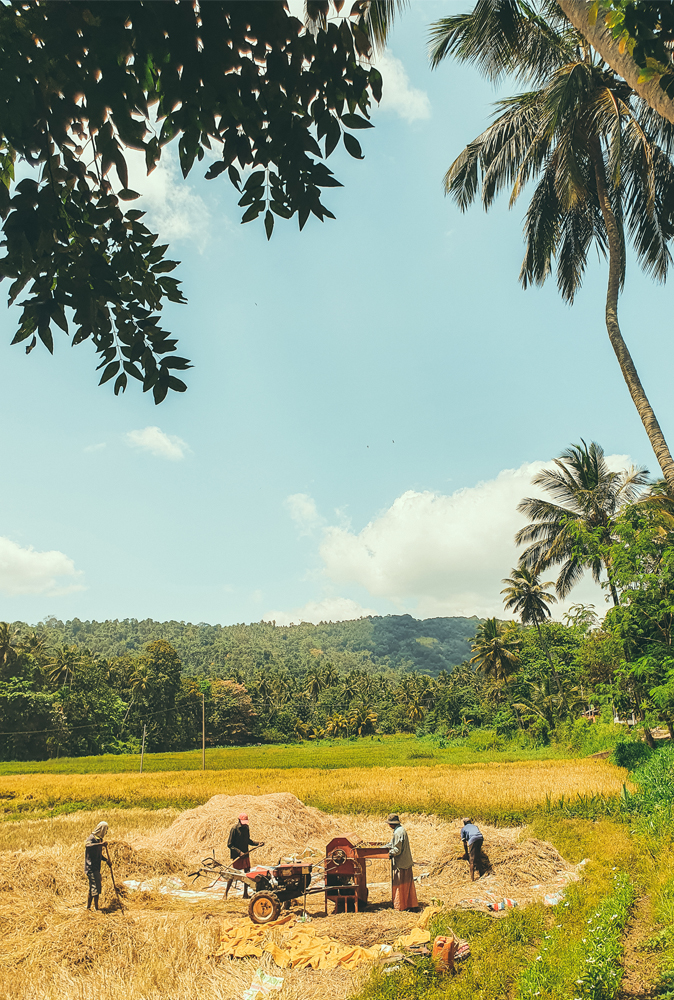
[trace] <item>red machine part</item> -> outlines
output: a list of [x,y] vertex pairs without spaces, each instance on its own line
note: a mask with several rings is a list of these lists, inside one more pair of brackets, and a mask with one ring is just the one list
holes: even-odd
[[350,909],[349,902],[353,901],[353,907],[356,911],[366,906],[368,897],[366,858],[389,858],[388,848],[383,843],[366,843],[357,834],[348,834],[329,841],[326,848],[325,879],[326,911],[329,900],[335,903],[335,909]]

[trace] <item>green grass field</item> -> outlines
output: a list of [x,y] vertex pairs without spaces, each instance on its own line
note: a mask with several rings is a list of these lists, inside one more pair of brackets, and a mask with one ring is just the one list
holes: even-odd
[[[491,745],[481,746],[470,740],[465,740],[465,746],[441,747],[413,736],[397,735],[349,740],[327,740],[286,745],[270,745],[206,749],[206,769],[218,770],[265,768],[293,769],[298,768],[336,769],[359,767],[422,766],[451,765],[492,762],[503,763],[520,761],[568,758],[572,756],[567,748],[553,746],[535,749],[504,745],[496,739]],[[0,763],[0,775],[122,773],[138,771],[140,767],[140,755],[107,755],[53,759],[45,761]],[[202,764],[202,750],[174,753],[144,754],[143,771],[150,772],[201,770]]]

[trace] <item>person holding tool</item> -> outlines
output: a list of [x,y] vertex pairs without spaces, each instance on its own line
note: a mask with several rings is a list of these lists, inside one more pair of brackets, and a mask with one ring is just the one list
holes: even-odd
[[419,908],[413,876],[413,861],[407,832],[401,823],[398,814],[392,813],[387,817],[387,822],[392,832],[392,840],[387,844],[392,868],[392,900],[393,908],[397,910],[407,910]]
[[98,903],[101,890],[101,863],[102,859],[111,869],[111,863],[108,857],[102,853],[105,847],[107,856],[107,845],[105,839],[108,829],[107,822],[102,821],[95,828],[85,842],[85,849],[84,872],[88,879],[89,885],[87,904],[87,910],[91,909],[92,901],[97,912],[99,908]]
[[[239,815],[237,824],[230,829],[227,846],[230,850],[231,866],[246,872],[250,871],[250,865],[249,854],[251,846],[256,847],[264,846],[264,842],[256,842],[250,838],[249,821],[247,814],[243,813]],[[234,880],[230,879],[226,883],[225,896],[226,900],[231,885]],[[244,900],[248,898],[248,887],[244,882],[243,895]]]
[[474,881],[476,866],[478,871],[478,878],[480,878],[482,873],[482,858],[481,851],[484,839],[482,834],[478,827],[474,824],[470,818],[462,818],[463,827],[461,831],[461,838],[464,848],[464,855],[469,861],[469,865],[471,881]]

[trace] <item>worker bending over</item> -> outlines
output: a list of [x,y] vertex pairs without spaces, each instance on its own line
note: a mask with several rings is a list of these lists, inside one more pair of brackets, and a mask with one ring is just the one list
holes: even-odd
[[461,831],[461,838],[463,843],[465,856],[469,859],[469,864],[471,881],[474,881],[476,867],[478,871],[478,879],[482,874],[482,856],[481,852],[484,838],[478,827],[468,818],[463,818],[463,827]]
[[[243,813],[239,815],[237,823],[231,828],[228,839],[228,846],[232,863],[231,867],[239,869],[245,872],[250,871],[249,851],[251,846],[255,847],[263,846],[265,842],[256,842],[250,838],[249,821],[247,814]],[[231,885],[234,879],[229,879],[226,884],[225,895],[226,900]],[[244,899],[248,898],[248,886],[244,882],[243,895]]]
[[99,909],[99,896],[101,892],[101,864],[102,860],[111,868],[109,858],[103,856],[103,848],[107,846],[105,839],[108,829],[108,823],[103,821],[98,824],[85,842],[85,850],[84,871],[89,883],[87,905],[89,911],[93,902],[95,911]]
[[407,910],[419,908],[413,876],[413,861],[407,832],[401,823],[398,814],[391,813],[388,817],[387,822],[392,832],[392,839],[387,845],[392,865],[392,900],[393,908],[397,910]]

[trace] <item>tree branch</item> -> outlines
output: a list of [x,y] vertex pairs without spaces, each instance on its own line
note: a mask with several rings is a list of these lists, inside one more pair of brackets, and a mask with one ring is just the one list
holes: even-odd
[[648,103],[660,115],[674,124],[674,102],[660,87],[658,77],[645,82],[638,82],[641,70],[627,50],[620,52],[618,40],[614,38],[600,16],[593,25],[589,16],[590,4],[585,0],[559,0],[559,5],[568,19],[616,73],[623,77],[635,93]]

